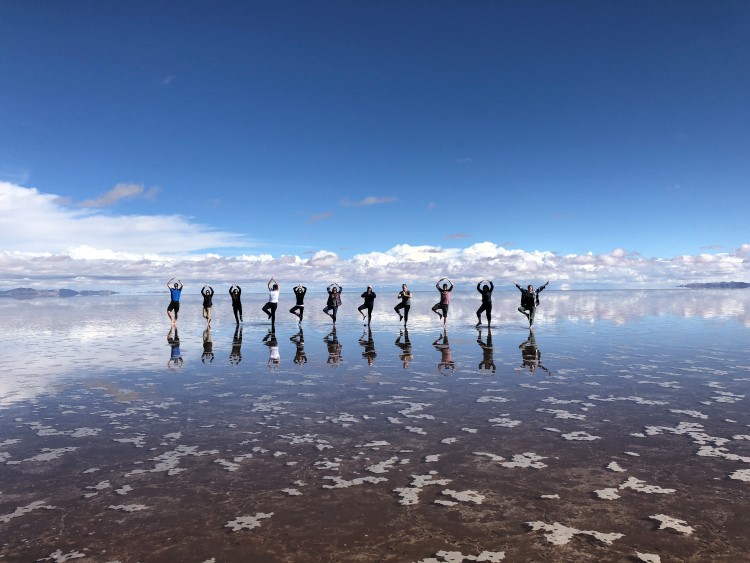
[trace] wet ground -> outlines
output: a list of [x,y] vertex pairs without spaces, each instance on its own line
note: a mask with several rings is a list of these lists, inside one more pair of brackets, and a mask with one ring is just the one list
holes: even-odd
[[245,295],[245,324],[236,331],[229,304],[217,298],[212,331],[206,333],[198,296],[185,295],[176,334],[170,329],[164,296],[123,296],[0,302],[5,357],[0,365],[0,560],[9,561],[703,561],[747,561],[746,521],[750,515],[750,418],[746,405],[750,376],[750,293],[735,291],[595,292],[544,292],[533,335],[516,309],[517,293],[496,292],[492,331],[475,329],[476,294],[455,295],[446,333],[429,309],[435,296],[417,293],[406,333],[382,294],[369,332],[355,310],[361,299],[346,294],[334,334],[329,319],[310,305],[301,331],[282,300],[274,333],[261,317],[262,295]]

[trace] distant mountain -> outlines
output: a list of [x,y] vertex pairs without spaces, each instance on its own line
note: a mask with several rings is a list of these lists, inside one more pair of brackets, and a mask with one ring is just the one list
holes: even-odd
[[60,298],[65,298],[79,296],[97,296],[112,295],[118,293],[110,290],[98,290],[100,291],[89,290],[77,291],[69,289],[61,289],[41,290],[30,288],[17,288],[5,291],[0,291],[0,298],[3,297],[18,299],[47,298],[57,297]]
[[744,282],[736,282],[733,281],[729,282],[719,282],[697,283],[692,283],[683,285],[679,285],[676,287],[683,287],[691,289],[744,289],[750,287],[750,283]]

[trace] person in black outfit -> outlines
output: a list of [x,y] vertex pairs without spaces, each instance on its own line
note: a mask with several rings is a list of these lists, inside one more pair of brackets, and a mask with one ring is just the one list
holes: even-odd
[[494,374],[496,371],[496,365],[494,359],[494,352],[491,329],[488,327],[487,337],[486,341],[482,341],[482,335],[481,328],[478,332],[477,342],[482,350],[483,354],[483,358],[477,367],[480,371],[484,369]]
[[328,335],[324,337],[324,341],[327,345],[328,352],[329,356],[327,360],[327,364],[337,366],[342,362],[342,351],[343,347],[337,337],[336,327],[334,326]]
[[242,333],[243,329],[241,325],[238,323],[235,330],[232,342],[232,347],[229,358],[230,363],[234,365],[238,365],[241,361],[242,357],[241,353],[242,339]]
[[203,331],[203,344],[202,363],[211,363],[214,358],[212,338],[211,340],[210,326]]
[[295,315],[299,318],[298,324],[302,325],[301,324],[303,318],[304,312],[304,299],[307,289],[307,288],[300,283],[295,288],[294,286],[293,290],[296,300],[296,304],[288,311]]
[[441,353],[441,359],[437,366],[440,373],[444,375],[450,375],[454,373],[456,367],[453,359],[448,337],[446,330],[433,342],[433,346]]
[[212,298],[214,294],[214,289],[210,286],[205,286],[201,289],[201,293],[203,297],[203,316],[207,321],[207,325],[210,326],[211,318]]
[[229,293],[231,297],[234,316],[237,324],[242,323],[242,306],[240,296],[241,298],[241,289],[238,285],[234,284],[229,288]]
[[308,362],[304,346],[304,335],[301,325],[298,333],[290,337],[290,341],[294,343],[296,347],[295,355],[293,360],[295,364],[301,365]]
[[[399,358],[403,363],[403,368],[407,369],[411,360],[413,359],[412,346],[409,337],[408,329],[404,328],[404,330],[400,332],[399,337],[395,340],[395,345],[401,349],[401,353],[399,354]],[[403,336],[403,341],[401,340]]]
[[[374,301],[376,297],[376,295],[373,291],[371,286],[368,286],[365,292],[360,295],[364,299],[364,303],[358,307],[358,310],[362,316],[363,320],[367,319],[367,324],[369,325],[371,321],[371,317],[374,305]],[[367,315],[366,317],[363,311],[363,310],[367,309]]]
[[367,360],[368,365],[372,366],[377,355],[375,349],[375,345],[371,328],[367,327],[363,334],[359,339],[359,343],[364,347],[364,351],[362,353],[362,357]]
[[326,307],[322,310],[325,314],[329,315],[335,325],[338,307],[342,305],[341,297],[341,293],[343,289],[340,285],[333,283],[327,287],[328,297]]
[[[403,319],[405,327],[408,322],[408,316],[410,308],[412,294],[407,288],[407,284],[402,284],[402,291],[398,293],[398,297],[402,302],[395,306],[394,309],[399,315],[399,322]],[[402,315],[401,310],[404,310]]]
[[481,316],[482,312],[486,312],[487,321],[488,327],[491,323],[492,301],[492,292],[494,289],[494,284],[490,279],[489,285],[485,284],[480,288],[481,280],[477,285],[477,291],[481,293],[482,297],[482,303],[480,307],[476,312],[477,318],[478,318],[477,327],[481,327]]
[[536,308],[539,304],[539,293],[545,289],[549,283],[548,281],[535,291],[532,285],[528,285],[526,290],[522,288],[515,282],[512,283],[521,291],[521,305],[518,309],[518,311],[525,315],[529,321],[529,326],[532,330],[534,321]]
[[522,357],[522,363],[521,367],[516,369],[517,372],[528,368],[530,375],[534,374],[538,366],[549,375],[551,375],[551,371],[541,363],[541,353],[538,347],[534,333],[530,330],[528,339],[519,345],[518,347],[521,351]]

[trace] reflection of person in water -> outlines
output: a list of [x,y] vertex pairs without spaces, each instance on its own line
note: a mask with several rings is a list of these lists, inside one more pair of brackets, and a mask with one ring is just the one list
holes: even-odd
[[295,356],[293,360],[295,364],[303,365],[301,364],[307,363],[307,358],[304,347],[304,335],[302,329],[300,325],[298,333],[290,337],[290,341],[291,341],[295,344],[296,348]]
[[409,362],[413,359],[412,346],[409,337],[408,331],[405,327],[404,330],[400,331],[399,337],[395,340],[395,345],[401,349],[401,353],[399,354],[399,358],[403,363],[404,370],[408,368]]
[[517,372],[522,371],[528,368],[530,375],[534,373],[538,366],[549,375],[551,371],[541,363],[541,353],[537,346],[536,339],[534,333],[530,330],[528,339],[519,345],[519,349],[521,349],[522,359],[522,363],[521,367],[516,369]]
[[269,368],[274,369],[280,367],[280,354],[278,342],[275,334],[275,330],[272,327],[265,336],[262,341],[269,349],[269,357],[268,364]]
[[329,334],[323,338],[325,342],[326,342],[329,356],[327,360],[328,364],[336,366],[340,364],[342,359],[341,355],[343,347],[338,340],[335,325]]
[[486,341],[482,341],[482,332],[480,328],[478,332],[477,342],[482,350],[483,354],[483,358],[478,367],[479,370],[485,370],[494,374],[496,371],[496,365],[494,361],[494,353],[491,329],[488,328]]
[[181,355],[179,335],[176,326],[172,325],[168,333],[167,340],[170,347],[170,358],[168,362],[167,367],[172,370],[177,370],[182,368],[184,360]]
[[213,345],[209,326],[203,331],[203,346],[202,363],[210,363],[214,360]]
[[372,331],[369,327],[365,330],[364,330],[362,335],[359,339],[359,343],[364,347],[364,351],[362,353],[362,357],[366,358],[368,365],[373,366],[376,355],[375,346]]
[[444,375],[451,375],[455,370],[455,362],[452,358],[452,354],[449,343],[447,332],[445,330],[433,343],[433,345],[437,350],[441,352],[441,359],[438,365],[438,371]]
[[229,358],[230,363],[234,365],[238,365],[241,361],[242,357],[241,351],[242,341],[242,333],[243,329],[241,325],[238,324],[235,329],[233,338],[232,343],[232,347]]

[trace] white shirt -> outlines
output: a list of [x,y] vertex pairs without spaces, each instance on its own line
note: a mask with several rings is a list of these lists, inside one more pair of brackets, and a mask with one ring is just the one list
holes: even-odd
[[269,302],[272,303],[278,303],[279,295],[279,290],[271,290],[269,293]]

